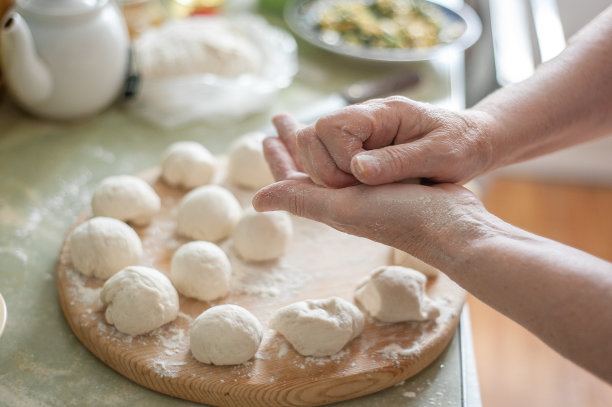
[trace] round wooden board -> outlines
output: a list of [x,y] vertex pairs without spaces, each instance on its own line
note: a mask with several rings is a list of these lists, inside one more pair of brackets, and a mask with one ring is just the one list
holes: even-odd
[[[85,213],[69,232],[60,254],[58,265],[58,290],[61,307],[72,330],[82,343],[103,362],[126,377],[148,388],[173,396],[206,404],[224,406],[289,406],[320,405],[349,399],[369,394],[391,386],[416,374],[436,359],[450,341],[456,329],[465,296],[464,291],[443,275],[428,282],[427,294],[440,305],[441,314],[434,322],[383,324],[366,317],[364,332],[335,356],[322,358],[302,357],[275,330],[265,329],[264,339],[254,359],[242,365],[225,367],[198,363],[189,352],[189,331],[192,320],[210,306],[225,303],[238,304],[250,310],[266,328],[272,314],[280,307],[300,300],[340,296],[352,302],[356,283],[376,267],[390,263],[391,248],[367,240],[342,233],[316,222],[293,217],[294,236],[286,255],[277,261],[255,264],[245,263],[234,254],[230,239],[219,244],[228,254],[233,267],[232,290],[227,297],[209,304],[180,296],[180,313],[176,320],[146,335],[134,336],[122,334],[106,322],[99,294],[104,281],[86,277],[75,271],[71,262],[68,241],[74,227],[92,215]],[[162,201],[162,210],[147,227],[134,228],[142,238],[144,253],[141,264],[153,267],[168,274],[170,260],[175,250],[188,240],[175,234],[175,221],[179,202],[186,191],[171,188],[160,181],[158,171],[151,171],[142,177],[152,184]],[[253,192],[226,185],[246,207],[249,203]]]

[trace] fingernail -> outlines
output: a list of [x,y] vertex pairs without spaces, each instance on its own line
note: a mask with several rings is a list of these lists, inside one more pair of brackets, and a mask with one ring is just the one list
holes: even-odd
[[366,177],[371,176],[378,173],[380,169],[378,162],[375,158],[367,154],[359,154],[354,156],[351,163],[351,169],[354,175]]

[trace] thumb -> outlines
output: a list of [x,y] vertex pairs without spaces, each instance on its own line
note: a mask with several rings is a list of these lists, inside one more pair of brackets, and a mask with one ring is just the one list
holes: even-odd
[[286,180],[271,184],[259,190],[253,198],[252,202],[254,209],[260,212],[267,211],[283,210],[295,215],[319,221],[323,221],[327,219],[328,211],[328,204],[331,200],[331,195],[335,190],[319,186],[309,181]]
[[370,185],[380,185],[410,179],[419,178],[425,176],[425,164],[433,158],[426,155],[422,150],[418,142],[413,142],[389,146],[360,153],[354,156],[351,161],[351,172],[360,182]]

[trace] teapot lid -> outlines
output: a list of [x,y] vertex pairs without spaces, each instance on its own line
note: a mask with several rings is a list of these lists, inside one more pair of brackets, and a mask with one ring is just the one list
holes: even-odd
[[105,5],[109,1],[107,0],[34,0],[16,0],[17,6],[21,9],[39,14],[50,15],[70,15],[86,13],[97,9]]

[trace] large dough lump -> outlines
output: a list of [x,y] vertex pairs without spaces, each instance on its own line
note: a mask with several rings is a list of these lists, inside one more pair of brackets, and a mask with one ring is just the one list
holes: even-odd
[[266,212],[259,213],[251,209],[244,212],[232,235],[234,247],[239,256],[248,261],[263,261],[276,259],[284,254],[290,241],[292,233],[292,225],[290,216],[285,212],[280,211]]
[[229,290],[231,274],[231,265],[224,251],[213,243],[202,241],[194,241],[181,246],[174,254],[171,261],[171,280],[179,292],[185,296],[204,301],[211,301],[226,295]]
[[228,172],[227,177],[229,181],[237,185],[252,189],[259,189],[274,182],[273,177],[263,153],[263,139],[267,136],[260,132],[255,132],[246,134],[234,142],[230,147],[228,155]]
[[273,315],[270,326],[284,336],[299,353],[305,356],[327,356],[335,354],[341,350],[347,343],[361,334],[364,324],[364,319],[360,310],[354,305],[340,297],[332,297],[328,299],[308,300],[294,303],[280,309]]
[[218,365],[233,365],[246,362],[254,356],[261,342],[263,329],[258,319],[248,311],[240,306],[229,304],[224,304],[207,309],[194,320],[190,333],[190,348],[193,355],[197,360],[203,363]]
[[355,292],[355,298],[366,310],[373,317],[384,322],[421,321],[436,318],[439,314],[439,310],[431,300],[426,296],[425,289],[427,279],[425,275],[416,270],[398,266],[383,266],[373,271],[371,275],[359,284]]
[[113,218],[103,217],[95,217],[79,225],[71,235],[69,244],[72,262],[75,268],[84,275],[105,279],[109,278],[123,268],[129,265],[134,265],[138,263],[142,254],[142,246],[140,238],[132,228],[123,222]]
[[182,200],[179,206],[177,226],[178,233],[193,239],[215,242],[224,239],[230,235],[241,216],[243,210],[236,198],[226,189],[217,185],[205,185],[197,188],[188,193]]
[[161,207],[161,202],[159,197],[150,185],[143,180],[134,176],[124,175],[106,177],[95,189],[92,200],[92,207],[94,216],[104,216],[114,218],[140,226],[149,224],[153,216],[158,213]]
[[171,144],[166,150],[163,156],[161,166],[161,175],[165,182],[172,186],[189,189],[208,184],[212,181],[215,172],[216,164],[216,158],[211,154],[209,150],[199,143],[190,141],[183,141]]
[[134,335],[147,333],[177,318],[179,307],[178,294],[169,279],[162,273],[156,269],[140,266],[131,266],[123,269],[105,282],[99,297],[106,306],[105,317],[108,323],[113,325],[121,332]]

